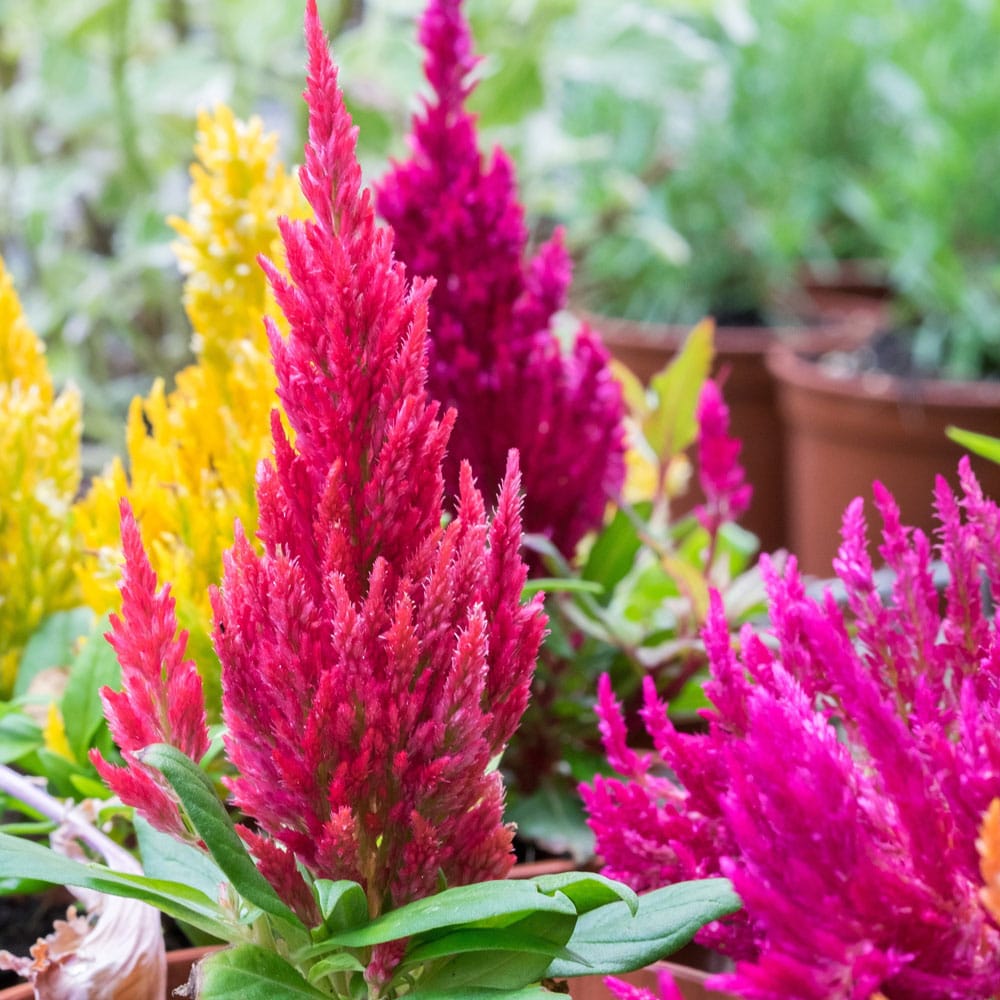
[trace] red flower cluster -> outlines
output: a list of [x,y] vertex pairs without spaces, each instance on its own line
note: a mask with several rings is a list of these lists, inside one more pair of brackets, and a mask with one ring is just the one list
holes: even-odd
[[[366,889],[372,915],[451,885],[505,876],[512,862],[511,829],[502,822],[502,779],[489,765],[505,747],[523,714],[545,621],[539,597],[525,605],[517,455],[508,456],[494,516],[489,519],[467,465],[460,471],[456,515],[443,527],[443,460],[452,420],[426,394],[427,300],[433,283],[406,279],[403,266],[392,258],[392,232],[376,226],[369,192],[362,191],[354,137],[313,2],[307,11],[309,138],[300,180],[316,221],[281,223],[289,277],[264,263],[291,332],[269,329],[280,396],[295,442],[273,416],[274,461],[262,463],[258,476],[260,556],[238,529],[220,590],[213,594],[215,647],[221,662],[226,751],[237,775],[228,781],[234,802],[249,819],[243,834],[265,875],[305,919],[316,918],[298,864],[318,878],[357,880]],[[146,743],[165,739],[196,755],[203,748],[173,716],[190,710],[204,732],[189,664],[174,669],[181,653],[167,596],[159,595],[129,515],[125,514],[125,622],[116,623],[114,641],[125,666],[125,693],[108,697],[112,730],[126,754],[131,782],[117,777],[116,791],[146,814],[164,812],[131,753]],[[377,948],[368,976],[378,982],[391,970],[395,956]]]

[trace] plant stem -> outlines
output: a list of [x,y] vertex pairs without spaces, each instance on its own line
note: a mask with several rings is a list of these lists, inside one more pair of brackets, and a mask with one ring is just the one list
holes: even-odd
[[120,846],[76,813],[74,809],[51,795],[32,781],[5,765],[0,764],[0,790],[67,829],[77,838],[108,861],[121,855],[122,850]]

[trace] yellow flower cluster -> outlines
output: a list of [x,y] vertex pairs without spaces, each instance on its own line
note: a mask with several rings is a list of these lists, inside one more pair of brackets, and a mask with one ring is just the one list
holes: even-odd
[[257,520],[254,485],[257,463],[270,452],[270,411],[278,404],[263,315],[282,321],[256,257],[262,253],[278,264],[283,259],[277,224],[278,216],[302,218],[308,210],[295,181],[276,160],[276,136],[264,132],[261,121],[239,122],[227,107],[200,116],[188,220],[170,220],[181,238],[175,248],[185,279],[185,306],[193,328],[196,363],[178,374],[174,390],[168,394],[159,380],[145,400],[133,399],[127,426],[128,476],[118,460],[97,480],[76,511],[87,552],[79,572],[85,602],[99,614],[117,607],[120,554],[118,501],[127,496],[137,517],[156,572],[171,583],[181,625],[190,632],[190,651],[202,669],[210,702],[218,702],[218,680],[210,638],[209,586],[221,579],[222,553],[232,543],[234,519],[239,518],[252,538]]
[[29,327],[8,272],[0,258],[0,696],[9,697],[24,644],[46,616],[79,603],[73,569],[77,551],[71,530],[71,508],[80,484],[81,402],[76,390],[67,390],[56,397],[45,361],[43,344]]

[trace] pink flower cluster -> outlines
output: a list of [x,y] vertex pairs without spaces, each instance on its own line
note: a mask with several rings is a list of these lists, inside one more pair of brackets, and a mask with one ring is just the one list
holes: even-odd
[[583,793],[607,873],[642,889],[696,876],[729,875],[746,908],[734,921],[706,928],[698,938],[738,959],[734,972],[715,979],[716,986],[749,998],[903,998],[986,998],[1000,992],[1000,930],[981,905],[977,831],[990,801],[1000,794],[1000,632],[993,605],[1000,593],[1000,508],[984,496],[966,460],[962,460],[958,496],[939,478],[934,497],[940,527],[936,546],[921,532],[903,526],[893,497],[876,483],[875,503],[884,525],[879,552],[892,576],[882,592],[868,552],[863,504],[856,500],[844,514],[843,543],[834,567],[844,587],[845,610],[829,588],[819,600],[807,595],[791,559],[783,577],[764,560],[771,624],[769,637],[744,630],[736,653],[717,597],[704,635],[711,666],[707,735],[677,733],[649,684],[642,714],[656,753],[634,753],[625,744],[624,723],[607,681],[601,684],[599,715],[610,763],[622,778],[597,778]]
[[445,471],[449,491],[457,484],[460,460],[469,460],[480,483],[493,484],[502,474],[509,447],[519,450],[526,494],[525,529],[546,535],[569,558],[581,536],[601,523],[607,499],[616,495],[624,476],[623,402],[600,341],[587,329],[581,330],[569,355],[564,355],[552,327],[553,316],[565,303],[572,268],[559,233],[525,264],[527,233],[514,188],[513,165],[501,149],[485,165],[478,149],[474,119],[463,107],[473,87],[469,77],[477,62],[459,0],[430,0],[419,34],[427,54],[424,68],[434,94],[414,120],[411,161],[396,165],[378,188],[378,209],[395,230],[397,252],[414,274],[434,277],[438,283],[430,303],[430,394],[458,410]]
[[714,536],[723,524],[738,521],[749,507],[752,495],[752,486],[745,481],[745,472],[739,461],[742,444],[740,440],[729,435],[729,411],[719,386],[714,380],[708,378],[703,385],[696,410],[699,484],[707,501],[695,510],[695,515],[706,530]]
[[[249,820],[243,834],[262,871],[305,920],[317,919],[299,865],[318,878],[356,880],[365,888],[372,916],[450,885],[504,876],[512,863],[511,828],[502,822],[502,780],[489,764],[502,751],[523,714],[545,622],[539,599],[520,603],[527,570],[521,558],[520,490],[516,454],[507,457],[495,514],[489,519],[467,465],[459,471],[457,513],[444,527],[442,463],[454,414],[442,414],[426,392],[427,302],[433,283],[406,279],[403,266],[392,258],[392,232],[376,226],[369,193],[361,188],[355,140],[313,2],[307,12],[309,137],[300,179],[316,221],[281,223],[289,277],[264,264],[291,332],[269,330],[280,396],[295,443],[273,417],[274,461],[261,464],[258,483],[260,556],[238,529],[220,590],[213,595],[215,648],[221,661],[225,747],[237,775],[229,780],[233,801]],[[177,626],[165,596],[158,596],[130,516],[126,515],[125,622],[115,624],[114,642],[124,665],[125,693],[106,696],[113,733],[125,751],[133,784],[118,778],[115,790],[162,827],[171,828],[129,754],[146,742],[166,739],[197,755],[199,740],[178,741],[174,711],[191,710],[203,733],[204,715],[170,637]],[[376,948],[368,977],[381,982],[395,958]],[[145,728],[130,725],[128,713],[149,718]],[[168,663],[165,690],[160,691],[161,662]]]
[[678,987],[669,971],[664,970],[658,973],[658,988],[655,994],[647,989],[629,984],[609,976],[605,981],[606,985],[609,991],[616,1000],[684,1000],[683,995]]

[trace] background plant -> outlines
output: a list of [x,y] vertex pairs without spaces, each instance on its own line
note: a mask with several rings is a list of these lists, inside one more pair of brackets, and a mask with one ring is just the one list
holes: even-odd
[[73,570],[80,549],[71,528],[71,506],[80,482],[80,395],[73,388],[56,395],[41,342],[29,326],[10,277],[0,257],[0,471],[4,484],[0,507],[0,695],[7,697],[13,687],[22,650],[33,632],[47,615],[76,605],[78,596]]
[[[548,582],[550,627],[524,721],[502,764],[511,779],[509,814],[524,837],[555,851],[570,851],[580,859],[593,855],[593,834],[586,828],[576,785],[608,767],[600,748],[592,711],[598,677],[609,670],[633,720],[639,707],[644,679],[648,678],[669,701],[678,725],[696,723],[695,710],[705,702],[701,689],[707,660],[700,633],[708,615],[710,587],[724,594],[725,617],[734,633],[743,623],[763,620],[765,599],[756,563],[757,540],[737,524],[751,497],[739,460],[740,441],[730,436],[727,411],[718,386],[707,379],[713,357],[711,323],[704,323],[693,330],[679,354],[645,387],[626,372],[620,372],[629,406],[629,476],[602,529],[590,541],[577,564],[569,564],[545,539],[529,538],[556,577]],[[698,478],[705,502],[693,508],[687,495],[691,476]]]
[[529,205],[566,224],[570,248],[578,262],[578,299],[595,310],[633,318],[692,323],[711,312],[722,321],[756,321],[794,309],[795,272],[802,259],[877,255],[877,246],[846,214],[843,202],[853,180],[867,176],[876,161],[889,156],[895,139],[875,77],[880,56],[872,26],[883,10],[870,4],[768,1],[751,5],[731,4],[713,14],[696,5],[621,4],[611,17],[584,3],[563,27],[572,42],[551,53],[544,124],[556,138],[543,144],[544,126],[532,128],[534,169],[526,170]]
[[951,0],[929,11],[907,8],[884,21],[874,32],[885,54],[876,77],[881,93],[905,140],[896,156],[882,159],[873,175],[859,182],[846,204],[886,260],[898,299],[897,323],[904,330],[897,367],[920,373],[966,379],[996,374],[1000,361],[1000,271],[995,236],[1000,219],[1000,206],[992,182],[1000,155],[997,136],[1000,132],[1000,77],[986,39],[1000,26],[1000,6],[994,3],[980,4]]
[[188,219],[172,220],[181,238],[175,249],[185,275],[185,304],[194,334],[195,363],[176,375],[176,388],[168,394],[158,378],[148,398],[132,401],[127,429],[128,473],[118,457],[92,484],[74,512],[86,550],[76,569],[85,602],[99,614],[117,607],[121,555],[118,512],[120,497],[127,497],[141,524],[158,571],[172,579],[182,621],[208,686],[210,704],[218,706],[218,667],[211,645],[208,588],[221,578],[222,556],[237,518],[252,535],[258,520],[254,487],[257,465],[271,451],[271,414],[276,404],[275,381],[264,323],[265,315],[281,318],[256,257],[265,253],[280,259],[278,217],[301,218],[308,212],[296,184],[277,160],[277,136],[264,132],[261,121],[239,122],[225,106],[202,115]]

